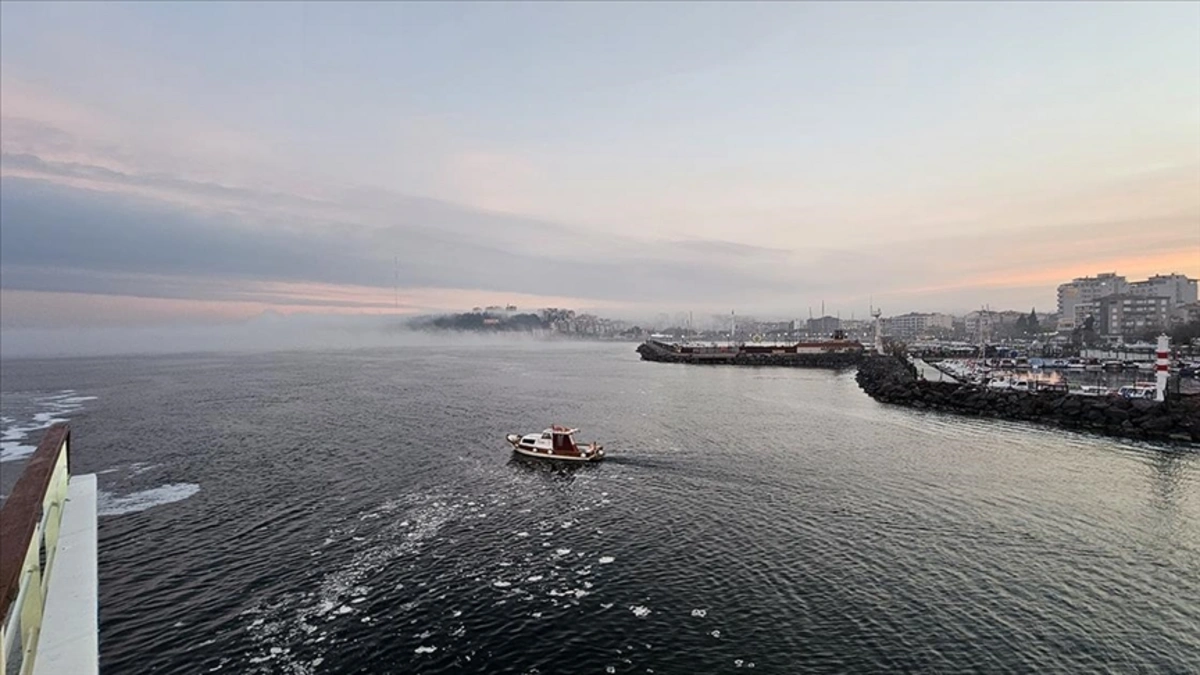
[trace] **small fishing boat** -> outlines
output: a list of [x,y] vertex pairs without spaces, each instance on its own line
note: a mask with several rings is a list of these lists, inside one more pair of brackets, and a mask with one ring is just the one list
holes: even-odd
[[572,461],[601,461],[605,456],[603,446],[594,442],[584,445],[577,444],[573,438],[578,429],[555,425],[539,433],[526,434],[522,436],[517,434],[508,434],[506,439],[517,453],[531,457]]

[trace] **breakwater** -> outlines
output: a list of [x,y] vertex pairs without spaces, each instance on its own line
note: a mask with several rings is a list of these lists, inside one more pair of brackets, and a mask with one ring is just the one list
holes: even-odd
[[976,385],[919,380],[911,364],[892,356],[869,356],[860,363],[856,378],[861,388],[874,399],[887,403],[973,416],[1036,422],[1136,439],[1200,443],[1200,397],[1187,397],[1163,402],[1115,397],[1089,397],[1056,392],[1020,392],[988,389]]
[[853,366],[862,361],[863,355],[861,348],[846,348],[836,351],[818,351],[806,352],[778,350],[767,348],[756,348],[699,349],[695,351],[683,351],[677,346],[651,340],[641,344],[636,350],[643,360],[670,363],[753,366],[774,366],[840,369]]

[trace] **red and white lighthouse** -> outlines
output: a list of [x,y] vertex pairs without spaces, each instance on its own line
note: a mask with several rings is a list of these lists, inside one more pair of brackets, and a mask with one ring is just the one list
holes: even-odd
[[1157,340],[1155,369],[1156,375],[1156,401],[1164,401],[1168,379],[1169,355],[1169,339],[1167,335],[1161,334]]

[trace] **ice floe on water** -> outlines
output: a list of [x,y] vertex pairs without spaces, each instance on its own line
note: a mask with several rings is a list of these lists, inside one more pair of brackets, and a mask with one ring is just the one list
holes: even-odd
[[36,444],[27,441],[33,441],[29,434],[48,428],[54,423],[69,421],[69,417],[83,409],[86,402],[96,400],[96,396],[78,396],[74,390],[64,390],[54,394],[44,395],[34,395],[26,400],[24,396],[13,394],[6,396],[24,409],[23,413],[14,411],[0,418],[0,462],[4,462],[25,459],[36,450]]
[[[436,652],[469,661],[469,655],[458,653],[476,631],[462,625],[463,610],[448,606],[446,590],[470,587],[473,601],[485,612],[504,612],[540,624],[572,609],[606,600],[601,568],[591,569],[596,563],[608,565],[616,559],[587,550],[594,530],[575,517],[580,506],[552,517],[512,518],[523,511],[512,508],[512,495],[466,495],[454,486],[442,485],[392,499],[386,504],[343,514],[324,532],[313,533],[309,549],[325,551],[320,559],[325,565],[303,589],[284,590],[261,597],[244,619],[253,649],[239,658],[246,673],[301,672],[316,656],[327,658],[339,648],[345,635],[368,614],[382,611],[373,624],[406,626],[414,635],[429,627],[428,636],[406,639],[403,651],[418,655]],[[487,531],[497,549],[487,556],[445,555],[450,547],[474,546],[476,528]],[[350,589],[379,578],[387,579],[366,602]],[[304,645],[303,653],[272,657],[268,649],[275,645]],[[647,618],[649,608],[629,607],[637,618]],[[271,661],[250,667],[246,659],[266,656]],[[398,582],[395,576],[407,569],[417,576]],[[496,523],[494,527],[479,520],[486,511]],[[340,606],[357,610],[346,617],[338,613]],[[436,564],[424,559],[432,555]]]
[[[363,544],[354,544],[355,549],[361,549],[351,560],[328,571],[313,590],[290,592],[272,602],[263,602],[242,614],[258,616],[247,625],[253,642],[270,658],[269,648],[274,645],[304,643],[324,649],[331,634],[329,624],[354,611],[350,605],[367,596],[372,588],[363,583],[377,577],[380,572],[400,558],[418,553],[426,543],[434,538],[448,522],[459,516],[460,507],[430,495],[414,495],[391,500],[370,511],[387,517],[365,519],[366,522],[393,520],[367,537],[356,537],[357,523],[365,522],[360,513],[352,518],[353,525],[333,529],[330,534],[345,541],[363,540]],[[303,665],[285,658],[274,658],[274,667],[262,672],[292,672]],[[418,654],[432,653],[438,647],[425,646],[416,648]],[[406,612],[415,607],[415,603],[403,603],[398,607]],[[406,509],[402,520],[389,515],[401,509]],[[397,590],[404,588],[403,583],[393,586]],[[371,617],[362,617],[368,623]]]
[[200,485],[192,483],[173,483],[124,495],[118,495],[100,490],[97,497],[98,507],[98,516],[114,516],[140,512],[150,508],[188,499],[200,491]]

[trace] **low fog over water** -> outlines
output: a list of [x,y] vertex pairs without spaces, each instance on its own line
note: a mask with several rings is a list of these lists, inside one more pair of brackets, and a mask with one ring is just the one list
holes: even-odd
[[183,353],[194,352],[246,352],[284,350],[331,350],[360,348],[457,344],[506,344],[544,339],[528,333],[487,334],[444,331],[434,333],[411,329],[407,319],[400,317],[329,316],[300,315],[265,315],[248,321],[224,324],[184,324],[132,327],[103,326],[99,327],[15,328],[0,330],[0,356],[7,358]]

